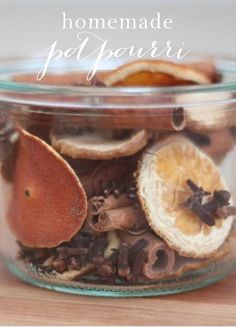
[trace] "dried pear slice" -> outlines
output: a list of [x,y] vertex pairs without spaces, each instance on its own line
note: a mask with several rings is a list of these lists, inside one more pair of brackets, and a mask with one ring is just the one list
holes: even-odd
[[101,160],[105,160],[129,156],[133,155],[145,146],[150,138],[150,134],[145,130],[141,130],[134,133],[128,138],[120,140],[112,139],[109,138],[104,134],[96,131],[92,132],[84,132],[83,134],[75,135],[64,134],[58,135],[52,132],[51,137],[51,141],[52,147],[61,153],[69,156],[75,159],[82,158],[82,159]]
[[11,228],[14,234],[19,241],[26,246],[38,248],[43,247],[54,247],[65,241],[69,241],[80,229],[86,216],[87,208],[86,196],[78,178],[72,169],[62,157],[52,148],[42,140],[20,128],[17,149],[17,155],[13,175],[13,186],[12,197],[7,218]]
[[225,190],[227,187],[217,168],[211,159],[207,155],[202,152],[189,141],[183,137],[174,136],[155,144],[146,151],[140,164],[137,180],[139,198],[147,218],[152,229],[167,242],[170,247],[174,249],[181,255],[197,258],[203,258],[208,257],[212,254],[222,245],[229,233],[233,222],[233,216],[226,219],[217,218],[215,225],[211,227],[204,223],[199,219],[198,215],[184,205],[192,194],[190,189],[186,181],[190,179],[197,185],[201,187],[206,191],[212,193],[217,190]]

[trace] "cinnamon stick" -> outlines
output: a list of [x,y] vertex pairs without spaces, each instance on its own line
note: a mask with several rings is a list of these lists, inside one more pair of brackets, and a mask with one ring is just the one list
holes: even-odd
[[169,248],[165,242],[161,240],[158,240],[150,239],[149,243],[146,250],[147,250],[147,262],[144,264],[143,269],[143,274],[149,279],[154,280],[160,278],[160,277],[169,273],[173,270],[175,263],[175,254],[173,250]]
[[137,229],[142,228],[147,225],[147,220],[146,222],[145,216],[141,209],[137,209],[132,206],[127,206],[125,207],[108,210],[102,213],[97,217],[89,216],[88,221],[89,225],[95,230],[100,232],[104,232],[116,230],[122,230]]
[[91,198],[88,202],[88,209],[90,214],[93,215],[98,215],[103,212],[111,209],[115,209],[123,207],[133,205],[134,201],[127,197],[128,196],[124,193],[123,193],[118,197],[113,196],[115,195],[111,195],[106,198],[103,196],[96,196]]
[[129,162],[125,160],[114,160],[102,163],[91,173],[81,176],[80,180],[85,190],[88,197],[89,198],[95,195],[100,195],[104,194],[104,191],[106,187],[110,182],[115,181],[113,182],[123,181],[127,180],[127,177],[131,172],[134,169],[136,161],[129,158]]
[[179,131],[184,129],[185,125],[185,121],[184,110],[180,107],[175,108],[157,108],[151,109],[143,108],[134,110],[130,109],[123,109],[119,111],[119,109],[111,109],[107,110],[103,115],[96,117],[96,119],[92,116],[88,118],[88,123],[90,127],[97,127],[119,129],[153,129],[163,131]]
[[[175,261],[175,252],[167,246],[167,244],[161,239],[150,232],[149,231],[139,236],[133,236],[128,233],[123,231],[119,231],[118,236],[121,242],[126,242],[130,246],[130,250],[129,254],[130,258],[132,271],[135,276],[131,275],[129,276],[129,280],[138,279],[137,273],[136,264],[134,265],[135,261],[134,259],[140,255],[140,260],[145,258],[142,263],[142,270],[138,264],[138,270],[140,274],[151,280],[155,280],[161,278],[165,275],[167,275],[174,269]],[[140,251],[132,253],[131,249],[135,247],[136,248],[140,243]]]

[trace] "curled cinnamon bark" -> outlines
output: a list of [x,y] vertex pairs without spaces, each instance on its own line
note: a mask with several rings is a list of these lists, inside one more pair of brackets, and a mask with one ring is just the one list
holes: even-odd
[[111,209],[101,213],[98,217],[90,216],[88,220],[89,225],[95,230],[99,232],[104,232],[116,230],[140,229],[147,225],[147,220],[146,222],[145,216],[141,209],[137,209],[132,206],[127,206],[121,208]]
[[[93,172],[80,177],[80,180],[85,190],[87,195],[89,198],[95,195],[103,195],[108,196],[117,190],[121,193],[122,181],[124,186],[124,181],[128,181],[128,176],[131,174],[135,167],[137,161],[137,157],[133,157],[126,161],[125,159],[113,160],[108,162],[104,162],[99,165]],[[128,161],[129,163],[127,166]]]
[[124,109],[119,113],[119,109],[111,109],[103,116],[94,118],[93,116],[89,117],[88,123],[91,127],[95,126],[97,127],[119,129],[137,129],[141,128],[150,129],[155,129],[161,131],[179,131],[184,129],[185,125],[185,117],[183,108],[178,107],[170,109],[172,108],[140,109],[135,111],[135,112],[131,109]]
[[169,248],[165,242],[161,240],[158,241],[150,238],[150,241],[147,247],[147,260],[143,267],[143,273],[147,278],[152,280],[160,278],[161,276],[169,274],[173,269],[175,264],[175,254],[173,250]]
[[88,202],[88,210],[91,215],[98,215],[105,211],[119,208],[132,205],[134,202],[132,199],[128,198],[126,194],[122,193],[119,197],[115,197],[114,195],[111,195],[106,198],[103,196],[96,196],[91,198]]
[[[136,279],[142,275],[151,280],[155,280],[163,277],[171,273],[174,268],[175,264],[175,252],[167,246],[165,242],[150,232],[147,232],[140,236],[132,236],[124,231],[119,231],[118,236],[121,242],[126,242],[130,247],[129,255],[129,259],[131,263],[132,269],[132,274],[128,277],[130,281],[131,280]],[[138,257],[140,253],[140,258],[139,262],[134,259]],[[142,270],[140,267],[140,263],[142,260]]]

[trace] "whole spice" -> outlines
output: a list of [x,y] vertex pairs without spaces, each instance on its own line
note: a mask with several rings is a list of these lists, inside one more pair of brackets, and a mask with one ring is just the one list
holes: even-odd
[[217,210],[224,207],[229,206],[230,194],[228,191],[224,190],[214,191],[213,195],[211,200],[203,204],[203,200],[205,196],[209,196],[211,193],[204,191],[202,187],[198,187],[193,181],[187,180],[186,182],[189,187],[193,193],[193,195],[187,199],[184,205],[186,208],[190,209],[198,216],[201,221],[209,226],[215,226],[215,220],[217,217]]
[[118,260],[118,275],[121,277],[127,277],[130,273],[129,256],[129,249],[127,244],[126,243],[122,243],[119,249]]
[[116,209],[122,207],[128,206],[133,204],[133,201],[128,198],[125,193],[122,193],[118,198],[114,195],[109,195],[108,197],[100,196],[96,196],[92,198],[88,201],[88,210],[91,215],[98,215],[101,213],[111,209]]
[[137,208],[137,209],[132,206],[120,207],[122,208],[111,209],[104,212],[97,216],[91,216],[88,218],[88,222],[91,228],[98,232],[104,232],[116,230],[127,230],[134,229],[138,230],[143,228],[147,226],[147,222],[144,214],[142,210]]
[[112,194],[116,197],[125,190],[125,186],[124,181],[127,181],[132,174],[135,169],[137,161],[137,157],[131,157],[128,162],[125,158],[114,160],[102,162],[99,166],[95,168],[93,172],[80,177],[82,185],[85,189],[88,198],[95,196],[102,196],[107,197]]
[[103,277],[109,277],[115,274],[116,271],[114,266],[110,263],[108,262],[106,262],[101,265],[97,267],[98,274]]
[[80,270],[81,266],[79,259],[73,256],[74,257],[70,257],[68,261],[68,268],[72,270]]
[[62,273],[66,271],[67,270],[67,266],[66,259],[58,257],[59,258],[55,259],[52,265],[53,268],[58,272]]
[[168,275],[174,269],[175,263],[175,252],[167,246],[167,244],[162,240],[149,231],[140,236],[131,236],[126,232],[120,231],[118,234],[121,242],[122,242],[128,245],[128,264],[130,267],[130,272],[127,276],[128,281],[136,281],[142,278],[146,278],[150,280],[157,280],[162,277]]
[[138,279],[143,273],[143,268],[148,255],[146,250],[142,249],[141,249],[136,257],[134,258],[132,266],[131,274],[128,276],[130,281],[134,281]]

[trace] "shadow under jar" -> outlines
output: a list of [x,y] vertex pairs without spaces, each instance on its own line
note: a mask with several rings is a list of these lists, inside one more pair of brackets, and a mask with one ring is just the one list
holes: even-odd
[[54,68],[41,84],[36,83],[37,60],[34,68],[30,70],[25,63],[19,62],[16,71],[1,67],[0,84],[0,158],[1,162],[0,191],[1,204],[0,231],[0,246],[1,254],[9,270],[24,281],[46,288],[78,294],[125,297],[158,295],[182,292],[206,286],[223,278],[234,268],[236,256],[236,241],[234,229],[236,182],[235,162],[236,158],[235,140],[236,134],[236,73],[228,61],[218,60],[216,64],[216,74],[222,78],[204,85],[172,81],[174,86],[132,85],[119,82],[112,85],[106,82],[110,72],[99,72],[90,83],[83,78],[86,74],[64,66],[60,75]]

